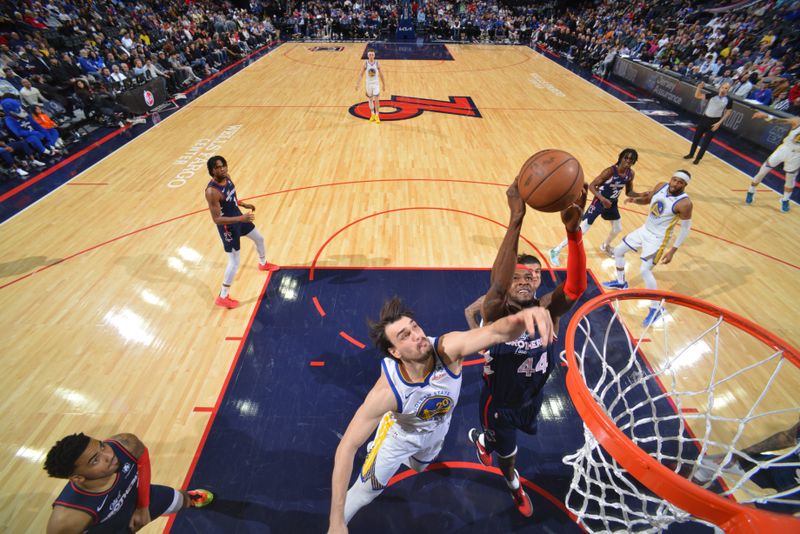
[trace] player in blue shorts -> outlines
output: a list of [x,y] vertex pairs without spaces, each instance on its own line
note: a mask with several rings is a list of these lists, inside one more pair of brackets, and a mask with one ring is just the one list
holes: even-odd
[[[234,184],[229,176],[227,162],[224,157],[217,155],[207,160],[207,168],[212,179],[207,185],[205,195],[212,218],[217,227],[224,249],[228,256],[228,261],[220,294],[215,300],[216,305],[230,309],[238,306],[239,302],[230,297],[229,290],[240,263],[240,237],[245,236],[254,241],[259,257],[259,270],[273,272],[281,269],[277,265],[267,262],[264,239],[253,224],[255,207],[251,204],[238,201]],[[251,211],[246,214],[241,213],[240,206]]]
[[44,467],[51,477],[70,480],[53,504],[53,508],[47,527],[47,534],[96,533],[125,533],[139,530],[153,519],[162,515],[172,514],[190,507],[201,508],[212,502],[214,495],[206,490],[180,491],[169,487],[150,484],[150,463],[148,449],[134,434],[118,434],[102,442],[80,433],[67,436],[56,443],[47,454]]
[[[632,167],[638,160],[638,154],[636,150],[631,148],[626,148],[619,154],[617,163],[603,170],[589,185],[589,191],[594,195],[594,199],[584,214],[581,224],[581,231],[585,235],[598,216],[611,223],[611,229],[606,239],[599,249],[609,257],[614,257],[612,241],[622,232],[621,218],[618,207],[618,200],[624,188],[627,197],[636,198],[643,194],[633,191],[633,184],[635,173]],[[560,244],[549,251],[551,262],[555,267],[560,265],[559,254],[567,244],[567,240],[563,240]]]
[[[492,455],[497,454],[499,466],[520,513],[527,517],[533,514],[531,501],[520,484],[515,465],[517,450],[517,430],[534,435],[537,427],[537,417],[542,404],[542,389],[556,364],[556,343],[545,344],[541,338],[524,333],[514,340],[492,346],[484,354],[484,380],[479,407],[482,430],[470,429],[468,437],[475,446],[480,462],[487,466],[492,464]],[[540,306],[549,309],[553,321],[554,332],[558,332],[558,319],[571,308],[587,287],[586,260],[580,227],[582,211],[586,201],[586,185],[578,202],[560,213],[566,230],[569,250],[566,280],[551,292],[537,299],[535,293],[541,281],[541,265],[536,258],[529,256],[519,259],[517,254],[519,237],[526,208],[521,198],[515,181],[507,192],[510,215],[510,222],[494,263],[491,274],[490,288],[482,298],[481,313],[484,326],[527,307]]]

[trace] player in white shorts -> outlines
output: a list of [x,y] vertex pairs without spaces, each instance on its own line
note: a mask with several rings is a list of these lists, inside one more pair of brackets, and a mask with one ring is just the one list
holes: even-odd
[[[661,182],[652,189],[638,197],[626,198],[625,203],[650,204],[649,214],[645,224],[623,238],[622,242],[613,250],[616,264],[617,279],[602,284],[606,287],[613,289],[626,289],[628,285],[625,276],[625,254],[631,251],[640,251],[641,265],[640,272],[647,289],[657,289],[657,284],[652,272],[653,267],[659,263],[666,264],[671,262],[675,252],[683,243],[691,228],[692,202],[684,191],[691,179],[690,172],[678,169],[672,176],[669,183]],[[660,316],[659,302],[653,301],[643,325],[648,326]],[[675,226],[680,221],[681,231],[671,248],[667,248]]]
[[789,124],[791,128],[781,144],[767,159],[762,165],[757,174],[752,178],[751,185],[746,195],[746,203],[751,204],[754,199],[756,188],[766,176],[768,172],[782,163],[785,176],[784,192],[781,201],[781,209],[784,213],[790,210],[790,199],[800,167],[800,117],[776,118],[761,112],[754,113],[752,118]]
[[364,63],[360,72],[356,87],[357,90],[362,76],[366,73],[366,95],[368,100],[371,113],[370,122],[380,123],[379,111],[380,107],[380,88],[383,84],[385,88],[385,83],[382,70],[379,63],[375,58],[375,50],[369,49],[367,53],[368,58]]
[[[428,337],[399,298],[395,297],[384,304],[378,322],[370,323],[370,336],[378,348],[389,356],[382,360],[380,377],[352,419],[336,450],[333,472],[329,533],[347,532],[347,524],[358,511],[377,497],[403,463],[421,473],[433,461],[441,450],[460,391],[462,362],[465,357],[494,345],[515,339],[525,331],[542,337],[544,346],[553,341],[553,323],[546,308],[532,307],[501,319],[488,326],[464,332],[451,332],[440,337]],[[350,490],[346,491],[356,451],[374,432],[375,436],[363,466]]]

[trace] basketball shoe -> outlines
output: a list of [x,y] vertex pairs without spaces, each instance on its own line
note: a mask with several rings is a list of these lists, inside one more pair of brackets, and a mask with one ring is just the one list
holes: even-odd
[[371,114],[369,121],[370,122],[375,122],[376,116],[373,114]]
[[745,200],[746,204],[752,204],[754,200],[754,193],[752,192],[747,192]]
[[790,207],[789,200],[782,199],[781,202],[781,211],[785,213],[787,213],[790,211]]
[[376,114],[375,117],[375,121],[373,121],[377,124],[381,122],[380,119],[379,114]]
[[262,271],[276,272],[276,271],[280,270],[280,266],[267,262],[263,263],[265,264],[260,264],[258,265],[258,269]]
[[215,305],[226,308],[231,309],[238,307],[239,301],[233,299],[229,296],[225,297],[219,296],[215,299]]
[[513,499],[518,510],[524,517],[531,517],[533,513],[533,510],[531,501],[524,489],[519,478],[518,472],[515,469],[515,477],[520,484],[516,490],[512,489],[511,491]]
[[210,504],[214,499],[214,494],[208,490],[202,489],[198,489],[194,490],[186,491],[190,498],[190,506],[194,508],[201,508],[206,506]]
[[603,281],[602,285],[607,288],[612,289],[617,289],[622,290],[628,288],[628,282],[620,282],[616,280],[604,282]]
[[650,308],[648,314],[644,320],[642,325],[646,327],[649,326],[662,316],[662,310],[659,308]]
[[560,266],[560,261],[559,257],[560,251],[558,248],[554,248],[549,250],[549,255],[552,265],[557,267]]
[[600,247],[600,251],[610,258],[614,258],[613,248],[605,243],[602,243]]
[[480,439],[482,435],[477,429],[471,428],[468,433],[468,439],[476,446],[476,453],[480,463],[486,466],[492,466],[492,457],[491,453],[487,452]]

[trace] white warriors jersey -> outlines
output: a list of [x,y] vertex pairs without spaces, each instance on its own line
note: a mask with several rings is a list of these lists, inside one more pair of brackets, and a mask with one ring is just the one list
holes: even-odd
[[800,151],[800,126],[789,131],[782,143],[785,146],[794,151]]
[[434,367],[422,383],[409,383],[403,378],[397,361],[388,357],[383,359],[382,366],[397,401],[398,410],[392,412],[395,421],[405,432],[429,432],[435,430],[444,424],[449,425],[453,410],[458,401],[462,380],[462,373],[455,375],[442,361],[436,349],[437,337],[428,337],[433,346]]
[[645,229],[659,238],[669,237],[675,225],[678,221],[679,217],[674,211],[674,207],[677,202],[689,196],[684,192],[676,196],[669,196],[669,184],[664,184],[653,196],[650,203],[649,214],[645,224]]
[[380,69],[377,59],[374,63],[370,63],[368,59],[365,62],[366,76],[365,80],[367,85],[373,84],[377,84],[379,81],[378,75],[379,67]]

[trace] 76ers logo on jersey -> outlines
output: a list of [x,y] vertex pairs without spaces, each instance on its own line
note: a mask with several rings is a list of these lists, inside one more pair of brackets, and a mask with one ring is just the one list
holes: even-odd
[[[470,97],[464,96],[450,96],[448,101],[392,95],[389,100],[381,100],[379,105],[382,109],[380,116],[381,121],[391,121],[404,120],[416,117],[425,112],[431,112],[479,118],[483,117]],[[356,117],[366,120],[371,119],[371,113],[368,102],[361,102],[350,107],[349,112]],[[393,108],[393,111],[382,111],[387,108]]]
[[453,401],[450,397],[444,396],[433,396],[424,400],[417,411],[417,417],[427,422],[437,416],[443,415],[449,412],[453,405]]

